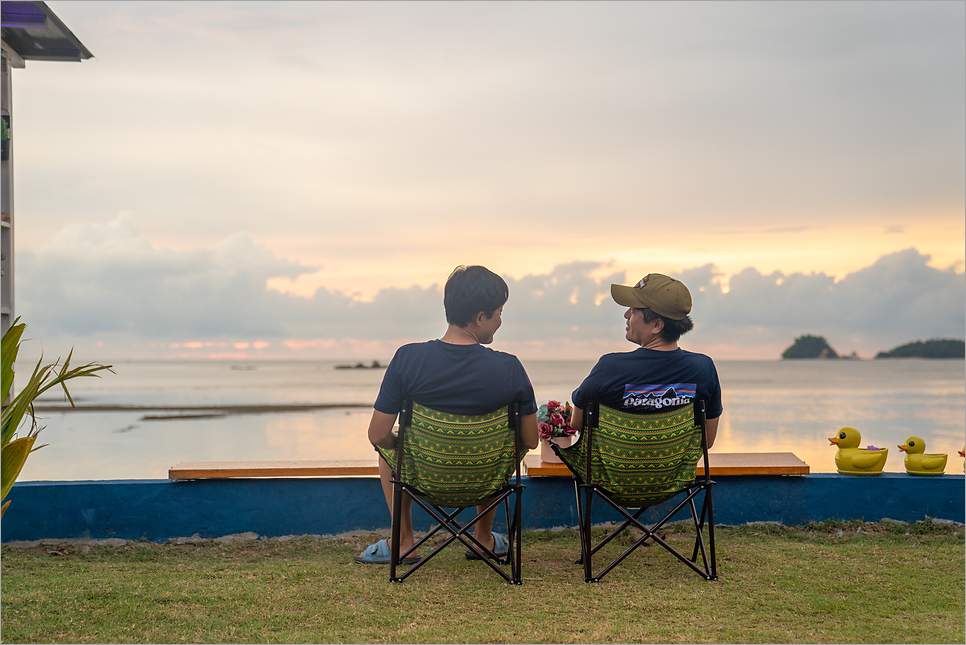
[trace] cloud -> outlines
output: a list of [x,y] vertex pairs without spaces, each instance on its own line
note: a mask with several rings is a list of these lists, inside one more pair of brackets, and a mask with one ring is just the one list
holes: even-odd
[[735,344],[753,348],[756,342],[768,345],[787,344],[796,337],[806,333],[822,335],[840,352],[856,351],[866,355],[911,341],[933,338],[963,338],[966,333],[966,276],[953,270],[940,270],[927,265],[930,257],[912,248],[884,256],[870,266],[849,274],[838,281],[823,273],[761,274],[756,269],[748,268],[731,277],[727,294],[716,280],[717,276],[712,264],[680,275],[693,291],[696,327],[690,339],[711,344],[724,342],[730,337]]
[[134,218],[123,214],[107,224],[72,225],[64,228],[49,244],[37,252],[21,251],[17,258],[18,313],[31,323],[31,334],[59,333],[80,336],[126,332],[145,338],[186,340],[190,337],[223,337],[226,333],[245,336],[277,336],[284,333],[284,318],[272,313],[285,304],[281,293],[264,288],[267,278],[283,276],[293,278],[314,268],[274,257],[271,251],[241,234],[233,235],[217,246],[205,250],[180,252],[152,247]]
[[[688,247],[721,250],[752,258],[766,242],[748,232],[763,227],[770,236],[821,231],[794,239],[807,253],[788,253],[767,268],[853,270],[896,248],[893,234],[870,251],[837,255],[829,237],[839,237],[844,223],[880,228],[929,217],[952,223],[952,232],[912,226],[910,244],[960,260],[964,158],[963,3],[156,3],[55,2],[53,8],[98,57],[79,66],[32,64],[18,76],[17,208],[32,215],[18,224],[18,243],[36,249],[66,222],[97,219],[105,209],[134,211],[152,220],[152,240],[209,244],[238,227],[275,248],[345,275],[377,262],[395,262],[409,284],[432,281],[404,259],[436,226],[449,226],[454,240],[479,236],[483,218],[520,258],[512,273],[547,271],[556,257],[581,258],[595,244],[602,258],[637,251],[636,236],[599,236],[595,231],[623,230],[638,218],[675,218],[689,222]],[[547,246],[531,242],[550,227],[584,232]],[[725,259],[704,253],[694,264]]]
[[[380,289],[370,301],[322,286],[309,298],[269,289],[269,279],[313,273],[315,267],[277,257],[271,250],[241,233],[207,249],[185,251],[157,248],[148,242],[135,218],[123,214],[107,224],[69,225],[39,251],[22,251],[17,258],[17,311],[29,325],[31,337],[87,343],[100,342],[109,350],[122,355],[130,344],[177,346],[177,350],[226,347],[260,356],[315,348],[336,356],[365,351],[389,352],[401,342],[437,337],[445,330],[441,284]],[[695,327],[683,345],[729,358],[774,358],[801,333],[823,334],[837,350],[868,355],[910,341],[941,337],[963,338],[966,327],[966,280],[963,273],[929,267],[929,257],[912,248],[882,257],[874,263],[837,281],[826,273],[762,273],[750,267],[727,279],[712,263],[674,274],[692,290]],[[628,283],[626,271],[602,262],[580,261],[557,265],[548,273],[505,278],[511,291],[498,341],[521,352],[550,347],[564,348],[555,355],[587,358],[605,347],[624,348],[622,309],[609,298],[610,283]]]

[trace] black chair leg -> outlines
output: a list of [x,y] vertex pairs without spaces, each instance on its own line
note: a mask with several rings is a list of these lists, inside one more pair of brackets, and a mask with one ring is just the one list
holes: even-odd
[[709,544],[710,557],[711,575],[710,580],[717,580],[715,544],[713,511],[712,492],[710,485],[706,490],[705,502],[707,513]]
[[514,520],[512,526],[508,521],[508,538],[510,542],[510,550],[511,578],[511,584],[522,585],[522,487],[516,488],[514,494]]
[[[483,513],[477,515],[470,521],[462,525],[456,520],[456,516],[468,507],[456,509],[453,513],[448,513],[438,506],[411,494],[411,497],[416,504],[429,514],[437,524],[430,532],[434,533],[441,529],[446,531],[451,535],[400,576],[392,578],[394,582],[401,582],[456,540],[468,548],[474,548],[485,553],[489,550],[477,540],[469,530],[487,513],[494,509],[500,504],[504,504],[506,517],[510,517],[508,502],[509,496],[519,492],[514,486],[514,490],[505,491],[492,502]],[[483,558],[483,563],[489,567],[511,584],[522,584],[521,573],[521,564],[522,524],[518,521],[508,525],[508,540],[517,540],[516,551],[512,552],[514,547],[512,543],[507,558],[494,561],[489,557]],[[517,517],[522,517],[522,500],[518,494],[518,502],[513,514]],[[496,564],[511,565],[510,576]],[[420,544],[427,539],[423,538]]]
[[583,524],[582,501],[580,495],[580,485],[574,477],[575,496],[577,515],[577,522],[578,532],[581,541],[580,554],[574,564],[582,565],[584,561],[585,543],[584,528]]
[[583,560],[585,576],[585,582],[596,582],[592,573],[592,552],[591,548],[592,540],[591,530],[592,502],[594,491],[592,486],[585,485],[585,504],[583,520],[584,531],[583,550]]
[[401,579],[396,576],[396,570],[399,559],[399,549],[401,530],[401,498],[404,493],[400,482],[393,482],[393,508],[391,524],[390,569],[390,581],[395,582],[401,582]]

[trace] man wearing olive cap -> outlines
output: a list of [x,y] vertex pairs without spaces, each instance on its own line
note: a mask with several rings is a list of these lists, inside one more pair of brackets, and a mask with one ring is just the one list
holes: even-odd
[[645,411],[670,408],[688,404],[697,398],[706,401],[708,447],[713,444],[722,412],[720,384],[713,361],[706,355],[685,351],[678,346],[679,338],[694,327],[689,315],[692,303],[688,288],[680,281],[661,274],[653,273],[646,276],[633,286],[611,285],[612,298],[619,304],[628,308],[623,315],[626,321],[626,340],[641,346],[635,351],[603,355],[583,382],[572,394],[574,409],[571,425],[578,430],[583,427],[583,409],[589,399],[613,408]]

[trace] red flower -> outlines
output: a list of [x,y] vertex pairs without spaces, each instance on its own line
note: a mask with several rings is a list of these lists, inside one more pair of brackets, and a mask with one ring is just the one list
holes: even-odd
[[539,437],[542,439],[547,440],[552,437],[552,433],[553,427],[548,423],[539,423]]
[[564,425],[565,421],[562,415],[558,414],[559,413],[555,413],[550,415],[550,423],[554,426],[560,427]]
[[547,403],[547,409],[548,413],[552,413],[556,411],[556,410],[560,408],[560,402],[552,400]]

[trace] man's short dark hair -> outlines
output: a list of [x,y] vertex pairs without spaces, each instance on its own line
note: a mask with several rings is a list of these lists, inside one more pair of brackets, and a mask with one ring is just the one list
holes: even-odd
[[673,343],[678,341],[682,335],[693,329],[693,322],[687,314],[680,320],[674,320],[660,315],[650,309],[640,309],[643,314],[643,319],[645,323],[656,319],[661,319],[664,324],[660,334],[660,339],[666,343]]
[[491,318],[497,309],[504,305],[508,298],[508,286],[501,277],[482,266],[461,266],[456,267],[447,280],[444,290],[444,306],[447,323],[463,328],[474,320],[477,314],[482,311],[487,318]]

